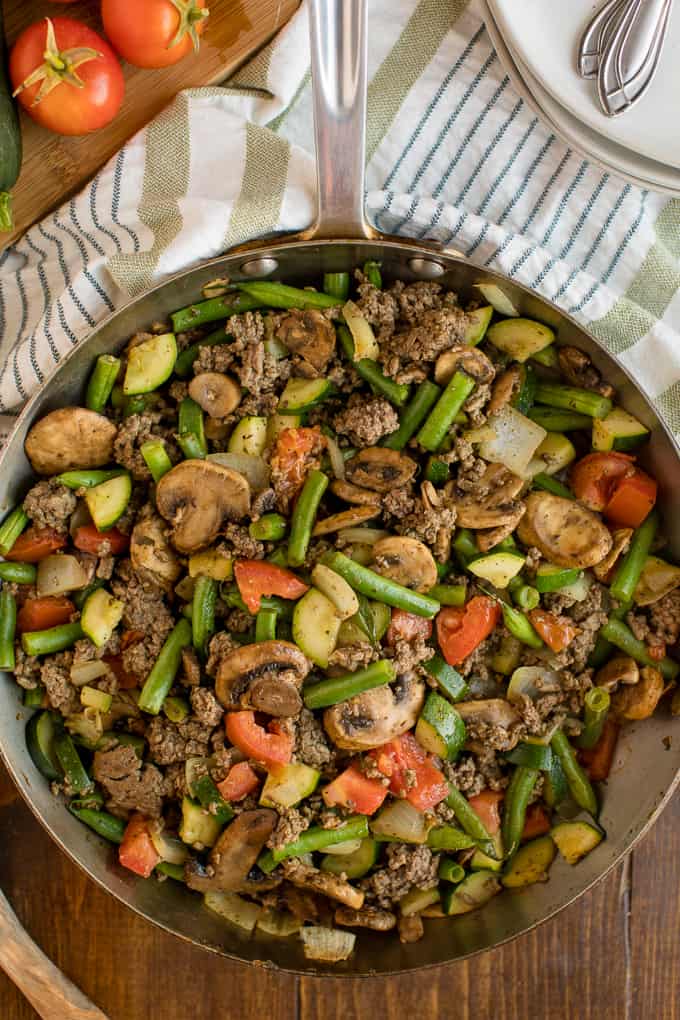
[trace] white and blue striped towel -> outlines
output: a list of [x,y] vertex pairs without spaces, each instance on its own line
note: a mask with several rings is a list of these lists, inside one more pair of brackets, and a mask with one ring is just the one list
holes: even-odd
[[[371,0],[369,20],[368,209],[379,229],[449,242],[479,263],[501,270],[542,293],[584,322],[631,370],[675,430],[680,434],[680,203],[622,182],[574,153],[535,117],[513,90],[484,29],[476,0]],[[159,279],[262,233],[303,228],[314,216],[314,176],[306,10],[304,4],[286,29],[224,88],[198,89],[179,94],[171,106],[111,160],[84,191],[34,228],[0,258],[0,409],[6,424],[65,354],[106,314]]]

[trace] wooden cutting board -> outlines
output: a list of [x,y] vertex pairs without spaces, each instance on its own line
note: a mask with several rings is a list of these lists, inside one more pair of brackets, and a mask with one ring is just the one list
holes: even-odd
[[[156,70],[142,70],[123,63],[126,91],[123,107],[112,123],[98,132],[78,138],[60,137],[39,126],[21,112],[24,154],[21,176],[13,192],[14,232],[0,235],[0,250],[7,246],[30,226],[80,189],[125,141],[159,112],[180,89],[216,84],[223,80],[268,40],[292,14],[298,5],[298,0],[211,0],[209,18],[202,36],[200,53],[190,55],[173,67]],[[102,32],[97,0],[82,0],[67,7],[41,0],[0,0],[3,4],[9,45],[26,26],[45,16],[74,16]]]

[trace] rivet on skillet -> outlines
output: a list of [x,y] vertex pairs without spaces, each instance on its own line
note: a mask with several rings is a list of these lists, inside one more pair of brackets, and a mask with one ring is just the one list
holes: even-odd
[[244,275],[255,278],[261,278],[271,275],[278,267],[279,263],[275,258],[269,257],[263,257],[249,260],[241,264],[240,270]]
[[446,270],[442,264],[434,260],[418,257],[413,257],[408,262],[409,268],[416,274],[424,279],[434,279],[444,274]]

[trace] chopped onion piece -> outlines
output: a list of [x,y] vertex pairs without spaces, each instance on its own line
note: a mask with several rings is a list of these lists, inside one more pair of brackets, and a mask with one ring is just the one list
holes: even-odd
[[359,544],[372,546],[380,540],[389,536],[389,532],[384,530],[366,527],[354,527],[342,529],[338,531],[338,537],[342,542]]
[[357,305],[352,301],[347,301],[342,310],[345,321],[352,335],[354,343],[354,361],[365,359],[377,360],[379,353],[379,348],[372,328]]
[[79,687],[87,684],[109,673],[109,668],[107,664],[101,660],[91,660],[93,661],[80,662],[71,666],[70,673],[70,679],[72,684]]
[[84,588],[88,583],[88,573],[74,555],[53,555],[46,556],[38,565],[36,585],[37,593],[39,597],[57,595]]
[[342,856],[354,853],[355,852],[360,849],[361,843],[360,838],[355,840],[349,840],[326,847],[325,852],[329,854]]
[[511,702],[520,702],[520,695],[524,695],[533,700],[544,694],[559,691],[560,687],[559,672],[543,666],[527,666],[514,669],[506,694],[507,700]]
[[77,531],[80,527],[92,524],[92,519],[87,505],[83,499],[80,499],[75,510],[70,518],[69,525],[69,531],[71,538],[74,538]]
[[303,942],[306,959],[328,962],[338,962],[348,959],[352,953],[355,945],[356,937],[353,933],[317,926],[308,926],[300,929],[300,936]]
[[426,843],[429,827],[425,814],[417,810],[408,800],[394,800],[384,808],[370,824],[371,831],[376,835],[388,837],[390,840],[418,844]]
[[510,406],[507,405],[489,417],[487,424],[495,432],[495,438],[483,441],[479,447],[479,454],[486,461],[503,465],[516,475],[523,477],[530,461],[538,447],[547,435],[547,431]]
[[326,444],[332,469],[336,478],[340,480],[345,480],[345,460],[338,444],[332,437],[326,435]]
[[244,899],[236,893],[226,892],[207,892],[204,896],[204,903],[209,909],[236,926],[245,931],[252,933],[262,913],[263,907]]
[[90,750],[94,750],[103,735],[104,729],[103,721],[99,710],[87,706],[82,712],[68,716],[65,721],[66,728],[72,736],[77,737],[80,742]]
[[475,285],[486,300],[499,314],[510,317],[518,317],[520,313],[516,306],[504,290],[494,283],[480,283]]
[[272,909],[265,909],[257,921],[257,929],[268,935],[279,937],[287,937],[300,931],[302,923],[290,913],[277,911]]
[[592,582],[592,577],[588,572],[584,572],[583,574],[570,584],[566,585],[559,589],[560,596],[566,596],[576,601],[583,601],[587,598]]
[[163,831],[162,827],[162,823],[150,824],[150,835],[155,848],[162,860],[172,864],[181,865],[185,863],[189,856],[189,851],[187,847],[178,837],[170,835]]
[[207,455],[206,459],[218,463],[243,475],[247,480],[254,491],[262,491],[269,486],[270,470],[266,462],[261,458],[248,454],[224,452]]
[[680,567],[670,564],[655,556],[648,556],[645,563],[633,597],[635,604],[643,606],[653,604],[680,586]]

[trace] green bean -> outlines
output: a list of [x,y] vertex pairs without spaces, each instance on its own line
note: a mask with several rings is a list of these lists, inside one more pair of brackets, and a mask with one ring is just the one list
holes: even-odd
[[369,260],[364,263],[362,272],[370,284],[377,289],[382,289],[382,277],[380,267],[380,263],[372,260]]
[[536,402],[560,409],[569,410],[595,418],[604,418],[612,409],[613,405],[611,400],[594,391],[558,384],[539,382],[536,388],[535,398]]
[[525,583],[521,582],[512,592],[513,599],[518,607],[525,612],[537,608],[540,602],[540,595],[536,588]]
[[595,669],[599,668],[606,663],[611,656],[614,646],[611,642],[605,639],[600,632],[597,638],[595,645],[588,658],[587,663],[588,667]]
[[122,410],[125,403],[126,398],[122,384],[117,384],[113,387],[110,399],[112,408],[115,410]]
[[273,640],[276,638],[276,628],[278,616],[276,610],[266,609],[261,609],[257,614],[256,618],[255,633],[255,641],[259,642]]
[[543,647],[543,641],[534,629],[527,617],[520,611],[504,602],[500,602],[505,626],[509,633],[528,646],[537,649]]
[[329,483],[328,475],[316,469],[309,473],[293,510],[287,557],[290,566],[296,567],[304,563],[311,538],[318,508],[324,493]]
[[458,559],[460,566],[465,570],[470,561],[478,557],[480,553],[474,533],[471,529],[463,528],[457,531],[453,543],[453,549]]
[[466,682],[456,669],[445,661],[441,655],[437,654],[422,664],[427,673],[435,679],[440,690],[444,693],[453,701],[463,700],[469,693],[469,688]]
[[457,884],[461,882],[465,876],[465,870],[461,865],[452,859],[444,857],[440,861],[438,872],[438,877],[442,880]]
[[111,479],[122,475],[126,473],[124,469],[120,468],[106,470],[76,470],[65,472],[57,476],[57,480],[70,489],[75,490],[82,488],[91,488],[99,485]]
[[[262,596],[260,600],[260,610],[265,609],[269,609],[274,610],[282,619],[291,619],[294,608],[294,602],[273,596]],[[223,586],[221,593],[221,598],[230,608],[234,608],[246,612],[250,612],[242,598],[238,589],[232,586]]]
[[28,524],[29,519],[22,506],[17,506],[5,519],[0,526],[0,554],[4,556],[8,555],[17,540]]
[[28,689],[24,690],[23,699],[23,704],[25,707],[36,708],[42,708],[45,696],[45,688],[39,685],[32,689]]
[[96,578],[82,590],[73,593],[69,596],[77,609],[81,610],[90,595],[95,591],[105,586],[105,580],[101,578]]
[[448,606],[461,606],[465,604],[467,588],[465,584],[448,585],[444,584],[437,584],[429,590],[427,594],[431,597],[437,600],[440,604]]
[[203,459],[206,455],[203,447],[197,436],[193,432],[177,434],[177,441],[186,459]]
[[71,789],[78,793],[83,793],[91,789],[93,784],[84,767],[71,737],[67,732],[61,732],[55,736],[54,745],[54,751]]
[[323,556],[322,562],[345,579],[354,589],[367,597],[391,606],[431,619],[440,610],[440,604],[429,596],[418,593],[357,563],[342,553],[338,552],[331,552]]
[[135,414],[142,414],[158,402],[158,393],[141,394],[125,396],[122,405],[122,414],[125,419]]
[[0,669],[7,670],[13,670],[15,666],[15,656],[14,645],[17,610],[15,596],[5,589],[0,592]]
[[126,826],[124,821],[105,812],[86,808],[75,808],[69,805],[69,811],[77,818],[100,836],[112,843],[119,845],[122,841]]
[[279,566],[286,568],[288,567],[288,561],[287,546],[278,546],[271,554],[266,557],[267,561]]
[[202,657],[206,655],[208,643],[215,631],[215,608],[218,590],[218,582],[213,578],[201,575],[196,580],[193,598],[192,621],[192,637],[194,647]]
[[520,742],[514,748],[503,755],[506,761],[517,766],[524,766],[543,771],[547,771],[551,769],[554,756],[550,747],[545,745]]
[[575,498],[572,492],[560,481],[544,472],[541,472],[533,477],[532,483],[534,487],[551,493],[566,499],[572,500]]
[[152,476],[154,482],[158,483],[163,476],[172,468],[172,464],[165,448],[163,440],[150,440],[140,445],[140,452]]
[[666,680],[674,680],[680,671],[680,665],[668,657],[658,660],[654,659],[649,653],[646,645],[636,638],[628,626],[621,620],[611,618],[600,631],[601,636],[641,664],[658,669]]
[[261,307],[264,302],[249,294],[232,291],[220,297],[213,298],[188,306],[177,311],[171,315],[174,333],[179,333],[187,331],[215,321],[230,318],[233,314],[238,314]]
[[356,839],[367,839],[369,835],[367,816],[353,816],[342,824],[332,829],[325,829],[319,826],[313,826],[305,831],[294,841],[272,851],[272,857],[276,863],[291,857],[295,857],[305,853],[317,851],[338,843]]
[[180,697],[168,696],[164,700],[162,709],[167,718],[174,723],[182,723],[188,716],[190,711],[189,706],[186,700]]
[[592,418],[587,415],[568,410],[562,410],[552,407],[534,405],[526,414],[530,419],[550,432],[562,432],[592,428]]
[[104,796],[101,790],[93,788],[82,795],[71,799],[68,805],[69,809],[73,808],[77,810],[85,808],[100,810],[104,805]]
[[199,355],[201,347],[206,347],[225,344],[231,339],[225,331],[225,326],[223,325],[200,340],[187,346],[179,353],[174,366],[174,374],[182,378],[189,375],[194,363]]
[[381,441],[380,445],[392,450],[402,450],[420,427],[425,420],[441,394],[441,388],[430,381],[426,380],[421,382],[412,399],[402,412],[398,429]]
[[325,273],[323,279],[323,288],[324,292],[332,296],[339,302],[345,303],[349,297],[350,281],[350,276],[348,272],[339,272],[335,273]]
[[104,750],[110,747],[112,743],[122,746],[129,746],[133,748],[138,758],[143,759],[146,743],[144,738],[135,734],[131,734],[124,731],[115,731],[111,730],[104,733],[97,744],[96,750]]
[[354,696],[393,681],[396,677],[396,670],[391,660],[384,659],[375,662],[363,669],[337,677],[329,678],[306,687],[303,694],[304,705],[309,709],[315,709],[324,708],[345,701]]
[[175,626],[166,639],[161,649],[160,653],[145,682],[138,701],[138,706],[142,711],[156,715],[160,712],[164,701],[173,684],[180,664],[182,649],[191,643],[192,637],[192,626],[187,619],[182,618]]
[[622,602],[628,602],[632,599],[658,528],[658,514],[653,510],[640,526],[634,532],[629,549],[620,562],[610,586],[610,593],[612,597]]
[[596,817],[598,812],[598,805],[596,796],[592,786],[586,774],[577,761],[575,752],[568,739],[562,730],[558,730],[552,737],[551,746],[558,758],[566,779],[571,794],[577,805]]
[[493,840],[482,821],[467,799],[453,784],[449,782],[449,793],[445,802],[454,812],[459,823],[464,831],[476,841],[488,856],[496,857],[496,852]]
[[255,281],[237,284],[238,289],[245,294],[258,301],[260,305],[283,309],[330,308],[337,307],[339,303],[337,297],[321,292],[301,289],[273,281]]
[[435,485],[440,486],[445,484],[449,477],[449,466],[445,461],[433,456],[429,456],[425,473],[425,479]]
[[85,636],[80,623],[76,622],[56,626],[45,630],[29,632],[23,632],[21,640],[23,649],[26,654],[31,656],[52,654],[72,647],[76,641]]
[[458,851],[467,849],[476,846],[476,840],[472,837],[456,827],[452,825],[444,824],[431,829],[428,834],[427,841],[427,846],[436,851]]
[[161,861],[156,865],[155,870],[157,872],[171,878],[176,881],[185,883],[184,866],[166,861]]
[[423,448],[431,452],[436,452],[447,434],[456,416],[475,387],[475,381],[462,371],[456,371],[417,435],[417,440]]
[[270,513],[264,515],[249,525],[249,534],[251,538],[261,541],[280,541],[285,536],[287,528],[287,519],[280,514],[276,513]]
[[409,393],[409,387],[395,382],[386,376],[374,360],[366,358],[354,361],[354,344],[352,336],[347,326],[340,324],[337,329],[338,338],[346,356],[359,376],[372,387],[374,391],[384,396],[399,408],[406,403]]
[[37,574],[37,569],[34,564],[5,561],[0,563],[0,579],[7,582],[19,584],[34,584]]
[[511,858],[519,847],[525,822],[527,809],[530,799],[539,776],[539,770],[522,766],[516,766],[504,798],[503,815],[501,831],[503,844],[506,858]]
[[108,401],[119,374],[121,363],[120,359],[107,354],[98,356],[95,366],[88,383],[86,394],[86,408],[99,413],[103,411]]
[[185,397],[179,405],[178,422],[178,431],[181,437],[191,434],[195,437],[200,447],[202,457],[207,456],[208,448],[204,428],[204,418],[202,408],[190,397]]
[[610,694],[606,689],[599,687],[593,687],[586,694],[584,700],[584,727],[576,742],[579,747],[586,749],[594,748],[600,738],[610,707]]

